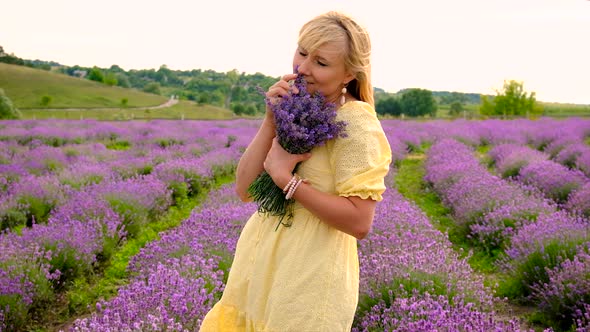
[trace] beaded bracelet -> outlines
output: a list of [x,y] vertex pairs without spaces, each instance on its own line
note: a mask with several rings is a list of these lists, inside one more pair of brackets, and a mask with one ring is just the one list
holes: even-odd
[[288,192],[285,197],[288,200],[292,198],[295,192],[301,183],[305,181],[304,179],[300,178],[298,178],[297,182],[290,187]]
[[290,180],[287,184],[283,189],[283,193],[287,194],[286,193],[288,192],[290,188],[297,180],[299,178],[297,174],[294,174]]

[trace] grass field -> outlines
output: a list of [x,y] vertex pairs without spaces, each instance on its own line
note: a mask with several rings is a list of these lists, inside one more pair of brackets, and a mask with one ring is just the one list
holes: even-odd
[[546,116],[555,117],[585,117],[590,116],[590,105],[565,104],[559,103],[543,103]]
[[[590,117],[590,105],[585,105],[561,103],[552,103],[540,102],[544,109],[543,116],[556,118],[577,117]],[[478,114],[480,105],[472,104],[467,104],[464,106],[465,110],[465,115],[457,116],[461,118],[464,116],[472,119],[474,114],[476,119]],[[449,113],[449,105],[439,105],[437,112],[437,117],[442,118],[453,118]]]
[[122,107],[122,99],[127,99],[126,107],[143,107],[160,105],[167,101],[167,97],[146,93],[133,89],[128,89],[117,87],[112,87],[85,79],[76,78],[65,75],[27,67],[0,63],[0,86],[16,107],[22,110],[43,108],[42,101],[43,96],[48,96],[52,99],[44,108],[111,108]]
[[117,108],[65,110],[20,109],[24,119],[68,119],[72,120],[91,119],[114,121],[143,119],[147,120],[154,119],[172,119],[179,120],[186,119],[219,120],[232,119],[234,116],[230,110],[209,105],[199,105],[193,102],[187,101],[179,101],[178,103],[170,107],[158,109],[130,108]]

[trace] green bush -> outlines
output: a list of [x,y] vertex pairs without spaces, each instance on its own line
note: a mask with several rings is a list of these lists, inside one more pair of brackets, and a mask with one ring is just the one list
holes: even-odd
[[12,102],[5,94],[4,90],[0,88],[0,119],[18,119],[22,117],[22,115],[18,109],[14,106]]
[[45,95],[41,97],[41,103],[40,101],[41,106],[47,107],[52,101],[52,97],[48,95]]
[[106,143],[106,148],[112,150],[126,150],[130,149],[131,145],[128,141],[124,140],[114,140],[116,141],[112,141],[107,144]]
[[54,204],[37,197],[24,195],[20,197],[18,201],[22,205],[26,206],[27,216],[27,221],[26,222],[27,226],[32,227],[33,221],[36,223],[46,223],[48,219],[50,212],[54,207]]
[[134,238],[148,222],[148,211],[131,200],[127,201],[119,197],[106,197],[108,202],[116,213],[121,217],[128,238]]
[[46,250],[52,252],[51,260],[49,262],[52,272],[60,271],[60,277],[54,283],[54,288],[58,290],[63,289],[67,283],[84,274],[88,274],[92,269],[92,262],[86,262],[80,256],[76,249],[69,246],[63,246],[63,243],[54,242],[52,243],[48,243],[44,246]]
[[177,181],[170,183],[168,187],[172,190],[172,198],[175,205],[179,205],[181,201],[182,201],[188,198],[189,191],[188,184],[184,182],[175,182]]
[[0,230],[9,229],[22,225],[26,225],[27,221],[27,217],[26,213],[17,209],[9,209],[3,212],[0,216]]
[[541,249],[530,254],[526,258],[519,262],[512,262],[511,270],[507,274],[505,278],[500,282],[498,292],[500,296],[504,296],[526,302],[527,297],[532,293],[532,286],[549,282],[548,269],[553,269],[567,259],[572,259],[575,255],[577,246],[585,241],[582,239],[578,241],[567,241],[563,242],[555,241],[550,242]]
[[[52,286],[52,282],[48,279],[46,268],[46,262],[38,255],[29,259],[25,259],[19,258],[18,262],[9,259],[5,261],[0,262],[0,270],[7,272],[8,276],[13,281],[12,288],[15,292],[13,293],[4,293],[0,294],[0,308],[2,308],[4,314],[3,321],[0,321],[0,329],[5,325],[7,331],[22,331],[31,320],[31,315],[37,308],[42,308],[53,301],[54,297],[54,291]],[[24,301],[26,296],[29,301]],[[16,291],[19,289],[25,292]]]

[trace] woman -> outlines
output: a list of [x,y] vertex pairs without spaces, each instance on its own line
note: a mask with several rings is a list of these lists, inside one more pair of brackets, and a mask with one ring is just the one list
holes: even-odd
[[[289,154],[277,143],[272,112],[268,109],[257,134],[240,159],[236,175],[236,191],[243,201],[251,200],[246,189],[264,169],[278,187],[295,189],[291,194],[295,201],[295,211],[291,226],[275,229],[277,218],[255,213],[246,224],[238,242],[234,260],[223,296],[207,315],[202,324],[200,331],[350,331],[357,305],[359,277],[357,249],[357,240],[365,237],[370,230],[376,205],[385,189],[384,178],[388,171],[391,158],[390,148],[374,110],[373,90],[370,80],[370,41],[366,31],[349,17],[334,11],[319,16],[304,25],[300,31],[298,46],[293,59],[293,66],[306,81],[309,92],[319,91],[330,101],[338,105],[337,120],[345,120],[347,137],[334,139],[306,154],[296,155]],[[288,74],[269,88],[266,94],[267,98],[280,98],[295,88],[288,82],[296,78],[297,74]],[[298,175],[307,180],[294,187],[292,170],[299,161]]]

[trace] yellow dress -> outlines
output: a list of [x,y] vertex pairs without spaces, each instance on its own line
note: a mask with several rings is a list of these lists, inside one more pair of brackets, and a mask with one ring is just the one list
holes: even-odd
[[[294,217],[291,227],[279,226],[276,232],[277,218],[254,213],[243,229],[238,241],[235,255],[222,298],[209,312],[203,320],[200,331],[306,331],[350,331],[358,300],[359,271],[356,238],[333,228],[324,223],[296,202]],[[346,132],[348,137],[331,140],[326,145],[312,149],[312,157],[299,166],[298,173],[317,189],[343,196],[358,196],[380,201],[385,188],[384,178],[388,171],[391,160],[390,147],[374,110],[369,104],[358,101],[345,103],[337,112],[337,119],[347,121]]]

